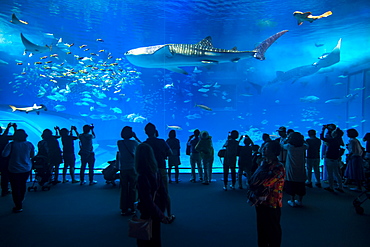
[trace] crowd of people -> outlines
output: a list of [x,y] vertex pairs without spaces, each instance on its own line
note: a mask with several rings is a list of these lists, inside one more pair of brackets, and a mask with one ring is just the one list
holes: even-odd
[[[302,207],[307,188],[313,188],[313,177],[315,187],[322,188],[322,180],[329,185],[323,189],[328,191],[344,193],[344,189],[351,185],[349,189],[362,192],[366,179],[365,169],[369,169],[370,151],[370,133],[366,134],[363,139],[366,143],[366,148],[362,147],[361,143],[358,139],[359,133],[354,129],[347,129],[348,145],[343,142],[344,132],[334,124],[323,125],[318,138],[315,130],[309,130],[306,140],[301,133],[282,126],[277,131],[279,138],[273,139],[266,132],[262,136],[263,143],[259,146],[247,135],[240,135],[236,129],[229,132],[225,143],[217,155],[222,158],[223,172],[223,190],[235,190],[237,184],[239,189],[248,188],[248,199],[256,208],[257,217],[258,239],[261,246],[268,246],[281,242],[280,213],[283,191],[289,196],[288,205],[292,207]],[[153,218],[153,236],[151,240],[138,240],[138,246],[161,246],[160,223],[171,223],[176,219],[172,212],[168,183],[180,183],[180,140],[176,138],[176,133],[173,129],[169,131],[167,140],[160,139],[155,124],[149,123],[144,128],[147,138],[143,143],[138,139],[131,126],[125,126],[121,132],[122,139],[117,142],[117,150],[116,165],[120,172],[120,207],[122,216],[134,215],[139,211],[142,219]],[[52,172],[51,184],[70,182],[67,178],[68,170],[72,183],[86,184],[85,177],[86,166],[88,166],[89,186],[97,183],[94,179],[95,154],[93,149],[94,125],[84,125],[81,135],[73,125],[70,129],[55,127],[55,134],[49,129],[44,130],[37,145],[38,151],[36,155],[34,145],[27,140],[27,133],[22,129],[18,129],[16,123],[9,123],[3,133],[0,127],[0,160],[2,197],[12,193],[14,204],[13,212],[22,212],[23,208],[22,204],[26,191],[26,183],[29,178],[33,164],[34,157],[43,157]],[[190,182],[195,183],[199,181],[206,186],[212,182],[212,170],[215,154],[211,136],[208,132],[196,129],[186,142],[186,153],[189,157],[191,171]],[[73,143],[79,139],[79,154],[81,161],[79,181],[75,173],[76,156]],[[64,163],[61,182],[59,178],[59,166]],[[341,161],[347,148],[346,160]],[[13,127],[13,135],[8,134]],[[62,144],[62,150],[59,144],[59,137]],[[322,170],[320,164],[321,158],[323,162]]]

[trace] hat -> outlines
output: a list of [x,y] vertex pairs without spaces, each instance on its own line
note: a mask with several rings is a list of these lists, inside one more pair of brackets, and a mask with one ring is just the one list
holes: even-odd
[[282,132],[286,132],[286,127],[282,126],[276,131]]

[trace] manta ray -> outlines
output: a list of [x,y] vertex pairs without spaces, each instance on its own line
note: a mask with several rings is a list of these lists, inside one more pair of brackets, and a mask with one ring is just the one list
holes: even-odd
[[268,84],[271,84],[282,81],[280,82],[288,81],[292,80],[292,83],[303,77],[308,76],[314,74],[320,70],[322,68],[328,67],[333,65],[339,62],[340,60],[340,54],[341,40],[343,39],[339,39],[338,43],[330,53],[324,53],[323,55],[319,57],[319,61],[316,62],[310,65],[306,65],[297,67],[292,69],[285,72],[281,71],[277,71],[276,74],[276,78]]
[[144,47],[142,47],[130,50],[125,53],[126,58],[134,65],[146,68],[164,68],[178,73],[187,74],[187,72],[179,67],[190,66],[198,66],[222,63],[231,62],[237,62],[240,60],[252,57],[261,60],[265,59],[264,55],[268,48],[280,37],[289,30],[283,30],[268,38],[251,51],[240,51],[235,47],[231,50],[216,48],[212,45],[212,38],[209,36],[195,44],[168,44]]
[[315,62],[313,65],[319,68],[322,68],[331,66],[339,62],[340,60],[340,53],[341,43],[342,39],[339,39],[337,44],[334,48],[330,53],[326,53],[319,57],[319,61]]
[[16,15],[13,13],[12,16],[12,20],[10,22],[16,25],[23,25],[21,24],[27,25],[28,23],[28,22],[18,19]]
[[29,41],[22,33],[20,34],[22,42],[25,47],[24,55],[26,52],[30,52],[31,54],[38,53],[42,53],[46,52],[51,51],[51,46],[46,45],[44,46],[40,46],[35,44],[30,41]]

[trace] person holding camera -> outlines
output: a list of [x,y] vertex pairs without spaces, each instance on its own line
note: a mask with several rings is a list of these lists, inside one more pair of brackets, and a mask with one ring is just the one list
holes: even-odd
[[[86,184],[84,178],[86,166],[88,163],[89,173],[89,185],[93,185],[97,183],[97,181],[93,180],[94,174],[95,154],[93,150],[93,147],[92,140],[96,138],[96,136],[94,132],[94,125],[93,124],[89,125],[84,125],[83,128],[83,133],[79,135],[78,136],[78,137],[80,141],[80,150],[78,154],[81,156],[80,182],[80,186]],[[91,135],[90,133],[91,130]]]
[[[338,188],[335,188],[336,190],[343,193],[342,177],[340,173],[340,160],[342,155],[341,148],[344,144],[342,138],[344,133],[339,127],[335,128],[335,130],[331,131],[332,126],[330,125],[323,125],[322,131],[320,135],[320,139],[324,141],[326,147],[326,151],[324,155],[324,165],[326,169],[329,182],[329,187],[323,188],[330,192],[334,192],[334,181],[334,176],[338,184]],[[331,138],[325,137],[325,129],[331,132]]]
[[[124,139],[117,142],[118,149],[119,151],[117,160],[119,161],[120,179],[121,190],[120,197],[120,203],[121,215],[126,216],[131,215],[136,213],[134,205],[137,200],[137,187],[136,189],[137,181],[137,174],[135,168],[135,152],[137,147],[141,142],[136,136],[135,132],[132,131],[132,127],[126,125],[121,132],[121,137]],[[135,140],[130,139],[134,138]]]
[[243,137],[245,139],[243,140],[244,146],[239,145],[239,152],[238,168],[239,166],[238,175],[239,189],[243,189],[243,181],[242,177],[244,173],[248,180],[249,180],[253,173],[252,170],[253,165],[252,158],[252,147],[254,144],[250,137],[247,135],[242,135],[239,140],[239,144]]
[[[63,183],[70,182],[68,181],[70,180],[66,179],[66,175],[68,167],[69,167],[70,171],[70,175],[72,180],[72,183],[77,183],[81,181],[75,179],[75,160],[74,141],[78,139],[79,132],[78,134],[77,129],[75,126],[71,126],[70,132],[68,129],[64,128],[60,129],[57,125],[55,128],[58,136],[58,131],[61,138],[61,139],[63,147],[63,159],[64,163],[63,172]],[[73,131],[75,131],[76,136],[73,136]]]
[[2,134],[2,128],[0,128],[0,162],[1,182],[1,187],[2,193],[1,191],[1,196],[5,196],[10,194],[11,192],[9,189],[9,170],[8,172],[9,158],[7,157],[3,157],[1,154],[5,147],[9,142],[9,141],[13,139],[13,135],[8,135],[10,128],[13,127],[14,129],[14,133],[15,133],[17,129],[17,125],[14,123],[8,123],[7,127],[6,128]]

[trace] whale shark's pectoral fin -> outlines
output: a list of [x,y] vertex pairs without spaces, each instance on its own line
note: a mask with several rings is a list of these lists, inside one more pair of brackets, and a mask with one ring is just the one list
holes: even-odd
[[173,57],[173,55],[170,51],[169,47],[167,46],[163,46],[163,47],[159,49],[154,53],[157,55],[163,56],[167,58],[169,58]]
[[189,73],[184,70],[178,67],[166,67],[164,68],[174,72],[183,74],[188,75],[188,74]]
[[51,51],[51,47],[47,46],[49,45],[44,46],[40,46],[35,44],[30,41],[21,33],[21,38],[22,42],[25,47],[25,51],[27,51],[33,53],[41,53],[49,51]]

